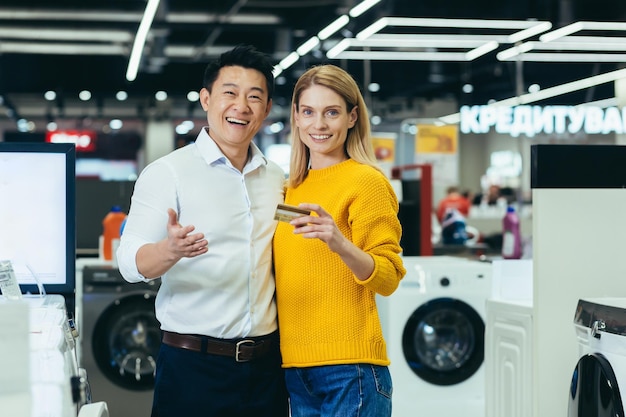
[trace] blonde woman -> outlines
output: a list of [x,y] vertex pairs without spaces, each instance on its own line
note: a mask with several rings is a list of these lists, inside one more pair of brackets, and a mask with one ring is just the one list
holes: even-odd
[[401,227],[397,217],[398,201],[387,178],[377,167],[371,143],[367,109],[357,84],[347,72],[333,65],[312,67],[300,77],[294,89],[291,117],[293,139],[290,173],[284,202],[312,212],[289,222],[280,222],[274,238],[276,284],[281,350],[293,417],[313,416],[382,417],[391,415],[392,381],[387,367],[389,363],[375,301],[375,294],[391,295],[406,272],[400,256]]

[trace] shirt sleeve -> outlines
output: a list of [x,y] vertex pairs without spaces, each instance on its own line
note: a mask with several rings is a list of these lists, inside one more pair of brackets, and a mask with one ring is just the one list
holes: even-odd
[[116,254],[119,270],[124,279],[129,282],[149,281],[139,273],[136,263],[136,256],[139,249],[146,244],[157,242],[167,237],[167,224],[168,218],[167,209],[172,207],[178,214],[179,210],[176,194],[176,178],[174,170],[163,161],[157,161],[145,168],[136,182],[131,201],[131,206]]

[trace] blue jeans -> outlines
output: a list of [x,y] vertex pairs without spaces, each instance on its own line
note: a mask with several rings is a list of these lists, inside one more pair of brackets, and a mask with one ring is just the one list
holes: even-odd
[[392,382],[388,367],[366,364],[353,364],[351,365],[334,365],[305,368],[290,368],[285,370],[285,377],[290,397],[291,417],[387,417],[391,415]]

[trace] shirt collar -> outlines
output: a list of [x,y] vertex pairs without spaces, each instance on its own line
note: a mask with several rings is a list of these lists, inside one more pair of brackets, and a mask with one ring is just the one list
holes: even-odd
[[[219,148],[215,142],[210,136],[208,132],[208,127],[203,127],[196,138],[196,145],[198,148],[200,153],[207,163],[210,165],[217,163],[222,163],[230,165],[228,159]],[[254,142],[251,142],[249,150],[251,157],[244,168],[244,172],[255,169],[260,166],[267,165],[268,161]]]

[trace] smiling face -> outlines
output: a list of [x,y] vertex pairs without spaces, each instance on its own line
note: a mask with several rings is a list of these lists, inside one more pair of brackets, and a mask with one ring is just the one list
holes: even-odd
[[267,82],[263,74],[257,70],[236,66],[227,66],[220,69],[219,74],[212,87],[211,92],[204,88],[200,91],[200,100],[203,109],[207,114],[210,135],[227,157],[231,158],[243,152],[247,153],[249,145],[270,111],[272,102],[268,98]]
[[357,108],[348,109],[345,101],[341,96],[331,89],[320,85],[313,85],[302,91],[299,97],[297,106],[294,104],[294,118],[299,131],[300,140],[309,148],[311,161],[311,168],[317,169],[329,166],[346,160],[347,156],[344,147],[347,136],[348,130],[353,127],[357,119]]

